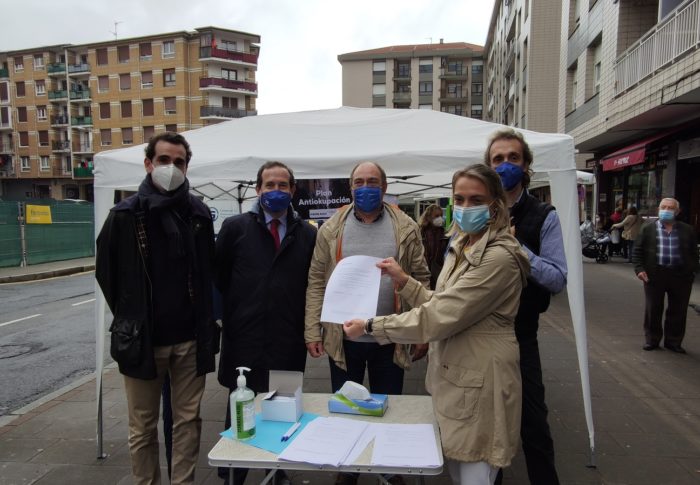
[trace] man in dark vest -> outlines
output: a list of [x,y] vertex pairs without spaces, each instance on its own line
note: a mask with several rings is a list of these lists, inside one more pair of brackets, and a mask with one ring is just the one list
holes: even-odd
[[[566,284],[567,270],[561,228],[557,213],[551,205],[539,201],[527,192],[533,159],[532,151],[521,134],[512,129],[504,129],[496,132],[492,135],[485,153],[485,163],[496,170],[501,177],[508,201],[511,215],[511,232],[519,241],[530,259],[531,271],[527,286],[523,289],[515,325],[515,330],[520,348],[520,362],[523,392],[521,437],[530,483],[537,485],[557,485],[559,482],[555,466],[553,442],[547,420],[547,411],[537,337],[539,314],[547,310],[551,295],[560,292]],[[501,484],[502,476],[500,472],[496,482]]]

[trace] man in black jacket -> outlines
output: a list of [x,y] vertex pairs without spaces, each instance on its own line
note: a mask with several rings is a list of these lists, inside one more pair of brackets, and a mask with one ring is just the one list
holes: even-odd
[[[219,382],[233,391],[236,387],[237,367],[244,366],[252,370],[247,375],[247,386],[257,393],[268,391],[269,370],[305,371],[306,349],[304,334],[305,297],[308,271],[316,237],[316,228],[301,219],[291,206],[291,198],[296,187],[293,171],[281,162],[271,161],[262,165],[257,173],[256,188],[258,200],[249,212],[228,218],[224,221],[216,242],[216,284],[223,296],[223,328],[222,351],[219,368]],[[236,469],[234,476],[237,485],[244,482],[247,470]],[[228,409],[225,426],[230,427],[230,409]],[[225,478],[227,469],[220,469],[220,477]]]
[[[685,331],[688,305],[695,273],[699,270],[697,241],[694,228],[688,224],[675,220],[680,210],[678,200],[671,198],[663,198],[659,205],[658,220],[643,227],[635,242],[632,258],[636,275],[644,283],[645,303],[644,329],[645,333],[645,343],[642,350],[650,351],[657,349],[663,337],[664,347],[676,353],[685,354],[685,349],[681,346]],[[665,295],[669,295],[664,327],[662,328]]]
[[189,183],[185,177],[191,154],[187,141],[180,134],[165,132],[152,138],[147,147],[144,163],[147,174],[136,194],[120,202],[111,211],[97,239],[96,277],[114,318],[111,328],[111,353],[124,377],[129,417],[129,443],[134,481],[137,485],[160,484],[159,449],[157,431],[161,391],[165,374],[170,374],[172,395],[173,433],[172,483],[193,484],[201,431],[200,405],[205,385],[205,374],[215,369],[215,357],[219,344],[219,330],[212,317],[212,265],[214,249],[213,226],[208,207],[189,193]]

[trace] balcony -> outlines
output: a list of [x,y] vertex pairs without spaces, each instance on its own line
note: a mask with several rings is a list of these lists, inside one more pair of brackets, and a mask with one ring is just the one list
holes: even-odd
[[84,88],[80,90],[70,90],[70,99],[77,102],[88,101],[91,99],[90,89]]
[[52,151],[57,152],[65,152],[70,151],[70,142],[67,140],[60,140],[58,141],[53,141],[52,144]]
[[93,122],[92,117],[90,116],[74,116],[76,117],[71,117],[71,125],[76,126],[92,126]]
[[673,62],[700,44],[700,0],[694,0],[673,13],[665,20],[654,27],[631,46],[616,60],[614,68],[615,82],[615,95],[623,93],[657,71]]
[[90,154],[94,153],[94,150],[91,143],[82,143],[73,147],[73,153],[77,155],[80,154]]
[[14,167],[13,161],[11,156],[4,155],[6,156],[0,156],[0,178],[16,178],[16,173]]
[[51,126],[57,126],[68,125],[69,123],[69,119],[67,115],[59,115],[57,116],[52,116],[51,119]]
[[0,68],[0,78],[5,78],[9,77],[9,69],[5,68]]
[[77,76],[89,74],[90,68],[89,64],[85,63],[78,64],[68,65],[68,74]]
[[200,78],[200,89],[222,90],[235,91],[245,91],[246,93],[257,94],[257,86],[256,82],[232,80],[219,78],[208,77],[206,78]]
[[0,154],[11,154],[14,152],[14,148],[12,144],[12,143],[7,142],[3,142],[1,143],[0,144]]
[[515,45],[511,45],[509,49],[505,64],[504,73],[506,76],[514,72],[515,66],[516,50],[514,46]]
[[466,93],[462,93],[462,91],[452,92],[443,91],[441,91],[439,101],[446,104],[460,104],[468,102],[468,97]]
[[48,95],[48,99],[54,101],[67,100],[68,98],[68,91],[66,90],[55,90],[53,91],[49,91]]
[[9,121],[7,122],[0,122],[0,131],[12,131],[13,128],[10,122]]
[[257,115],[257,111],[253,110],[243,110],[235,108],[230,108],[214,106],[200,106],[200,116],[202,119],[209,118],[238,118]]
[[207,60],[217,60],[229,63],[240,63],[252,65],[257,65],[258,61],[258,54],[254,54],[245,52],[222,50],[215,47],[200,47],[200,61]]
[[402,69],[400,68],[395,70],[393,80],[396,81],[410,81],[411,77],[411,75],[410,68],[406,69],[406,68]]
[[466,80],[468,76],[468,70],[463,67],[453,69],[443,68],[440,69],[440,78],[443,79],[462,80]]
[[393,102],[402,104],[405,103],[410,103],[411,101],[411,93],[410,91],[408,92],[394,92],[393,95]]
[[73,169],[73,174],[74,178],[80,178],[93,177],[93,168],[76,167],[74,168]]
[[59,63],[52,63],[48,64],[47,68],[47,72],[49,76],[53,76],[65,74],[66,70],[66,64],[61,62],[57,62]]

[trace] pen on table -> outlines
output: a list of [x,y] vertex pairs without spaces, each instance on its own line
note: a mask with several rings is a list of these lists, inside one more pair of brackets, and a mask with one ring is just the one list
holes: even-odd
[[291,436],[295,433],[300,426],[302,424],[299,422],[297,422],[289,428],[284,434],[281,439],[282,442],[289,440]]

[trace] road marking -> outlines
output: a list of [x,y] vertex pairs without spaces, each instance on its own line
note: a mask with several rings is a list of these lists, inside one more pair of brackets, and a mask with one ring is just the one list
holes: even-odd
[[86,300],[81,302],[78,302],[71,305],[73,306],[77,306],[92,302],[96,301],[95,300],[95,298],[91,298],[93,299]]
[[0,328],[1,327],[15,323],[33,318],[43,315],[41,314],[37,314],[29,316],[28,316],[0,324]]

